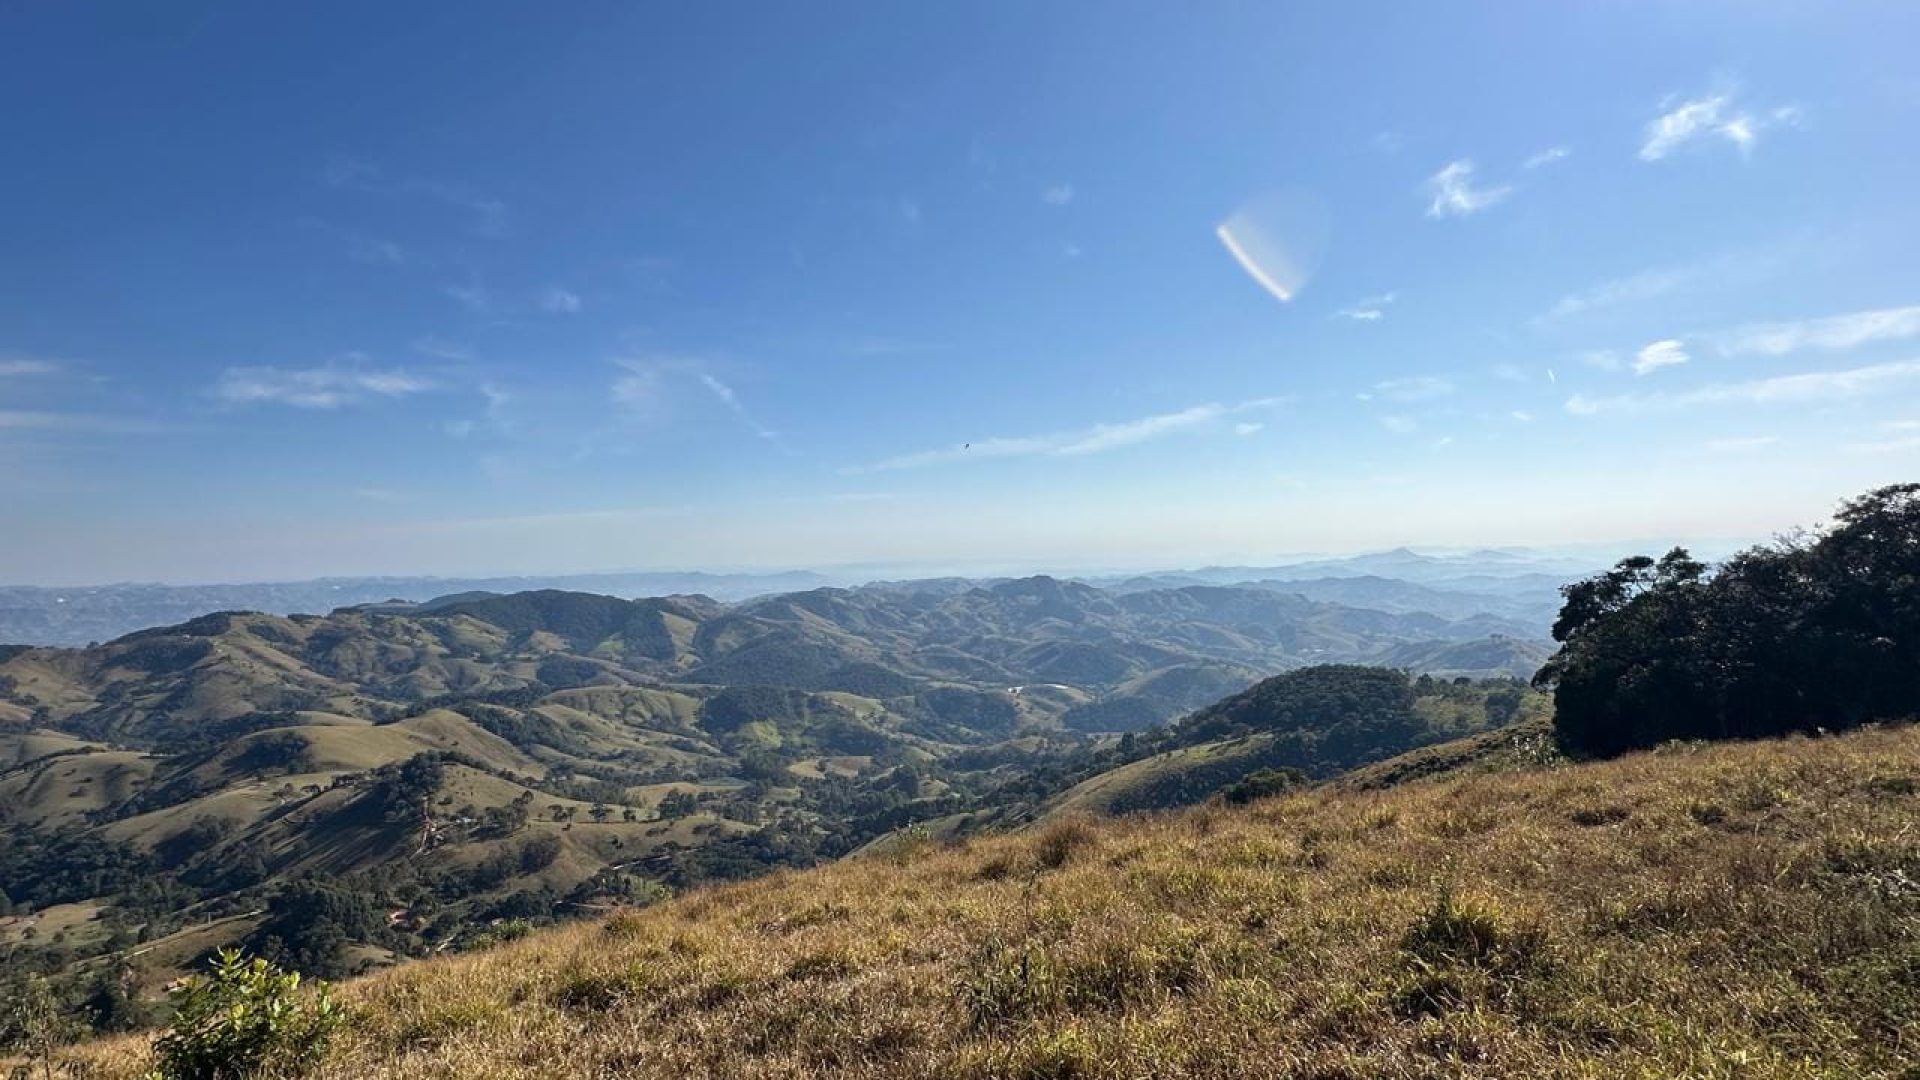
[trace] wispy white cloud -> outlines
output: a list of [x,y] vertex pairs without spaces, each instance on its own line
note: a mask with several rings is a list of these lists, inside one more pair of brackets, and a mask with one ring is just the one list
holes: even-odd
[[1686,364],[1690,358],[1679,340],[1666,339],[1650,343],[1638,351],[1631,365],[1635,375],[1644,376],[1661,369]]
[[380,193],[417,196],[433,200],[473,215],[475,231],[485,235],[499,235],[505,232],[508,210],[504,202],[460,185],[416,178],[394,178],[374,163],[346,157],[334,157],[322,169],[321,180],[330,187]]
[[1752,324],[1706,337],[1725,356],[1749,355],[1778,356],[1806,350],[1843,350],[1878,341],[1907,339],[1920,335],[1920,305],[1894,308],[1868,310],[1806,320]]
[[1920,381],[1920,359],[1840,370],[1819,371],[1732,383],[1712,384],[1684,391],[1592,397],[1580,393],[1566,401],[1566,411],[1578,415],[1635,414],[1724,405],[1752,405],[1763,406],[1817,403],[1854,399]]
[[1371,322],[1383,319],[1386,313],[1386,308],[1395,302],[1397,294],[1392,291],[1378,295],[1362,298],[1350,306],[1335,311],[1335,317],[1352,321]]
[[461,186],[431,181],[409,180],[402,183],[402,189],[411,193],[422,195],[473,215],[475,231],[487,236],[499,236],[507,231],[508,208],[504,202]]
[[321,175],[323,182],[332,187],[345,188],[364,188],[376,185],[380,180],[380,170],[370,163],[347,157],[332,157],[325,163]]
[[1543,150],[1527,158],[1522,164],[1522,168],[1526,170],[1534,170],[1564,160],[1572,154],[1572,150],[1568,147],[1563,145],[1557,145]]
[[1065,183],[1048,186],[1041,194],[1042,201],[1051,206],[1063,207],[1073,203],[1076,194],[1073,185]]
[[1450,380],[1435,376],[1410,376],[1385,380],[1375,383],[1369,393],[1363,396],[1363,400],[1370,400],[1375,397],[1385,400],[1402,403],[1410,403],[1431,400],[1452,394],[1456,388]]
[[555,314],[571,314],[579,312],[584,304],[578,294],[559,286],[549,286],[539,294],[538,303],[543,310]]
[[1418,430],[1419,424],[1415,418],[1403,415],[1388,415],[1380,417],[1380,424],[1388,430],[1397,434],[1409,434]]
[[767,428],[756,420],[742,404],[733,388],[710,373],[702,372],[698,377],[700,382],[746,427],[762,439],[778,442],[779,434]]
[[1180,433],[1204,429],[1233,416],[1279,408],[1290,399],[1282,397],[1269,397],[1228,404],[1209,403],[1178,411],[1121,422],[1100,424],[1073,431],[1021,437],[993,437],[957,446],[911,453],[843,471],[859,473],[916,468],[966,461],[1026,457],[1073,457],[1104,453]]
[[405,250],[397,243],[362,233],[352,232],[346,234],[349,256],[360,263],[397,266],[405,264],[409,259]]
[[1455,442],[1455,438],[1450,435],[1438,437],[1431,445],[1433,449],[1437,450],[1444,449],[1450,446]]
[[1609,280],[1587,289],[1563,295],[1540,319],[1550,320],[1657,298],[1673,292],[1701,276],[1701,267],[1675,266],[1648,269],[1634,274]]
[[1436,219],[1471,215],[1493,206],[1508,196],[1512,189],[1510,185],[1476,187],[1474,183],[1475,164],[1470,160],[1460,159],[1449,163],[1427,180],[1426,186],[1431,199],[1427,212],[1428,216]]
[[1264,429],[1265,424],[1257,422],[1242,422],[1234,425],[1234,434],[1241,436],[1249,436],[1255,434]]
[[27,410],[0,410],[0,431],[28,431],[103,434],[150,434],[176,430],[165,424],[141,419],[91,413]]
[[615,362],[622,373],[615,378],[610,387],[610,398],[615,407],[628,414],[651,412],[660,402],[662,381],[659,366],[644,361],[623,359]]
[[477,284],[450,284],[443,287],[442,292],[466,309],[477,313],[489,310],[491,306],[491,295],[485,288]]
[[0,377],[26,376],[51,374],[62,369],[63,365],[56,361],[40,357],[11,353],[0,353]]
[[1529,423],[1533,422],[1535,418],[1532,413],[1524,410],[1514,410],[1509,415],[1513,420],[1523,423]]
[[1708,440],[1704,445],[1708,451],[1716,453],[1737,453],[1753,451],[1777,444],[1780,440],[1778,436],[1770,435],[1755,435],[1719,438]]
[[1646,127],[1638,156],[1645,162],[1658,161],[1685,147],[1707,141],[1723,140],[1732,144],[1744,154],[1749,153],[1763,130],[1782,125],[1797,125],[1803,115],[1795,105],[1755,113],[1737,103],[1737,90],[1728,89],[1689,100],[1671,96],[1660,104],[1660,112]]
[[339,361],[301,370],[266,366],[232,367],[223,372],[210,391],[215,398],[235,406],[269,403],[309,409],[332,409],[374,398],[399,398],[433,389],[433,381],[400,369],[375,369],[366,367],[363,356],[351,355]]
[[410,346],[415,353],[436,359],[459,363],[472,363],[476,358],[475,352],[466,346],[430,335],[414,340]]
[[1867,454],[1899,454],[1920,452],[1920,435],[1908,435],[1882,439],[1846,443],[1843,448],[1850,453]]

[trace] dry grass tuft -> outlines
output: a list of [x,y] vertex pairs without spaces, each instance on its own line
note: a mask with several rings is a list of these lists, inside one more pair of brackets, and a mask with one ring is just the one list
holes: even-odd
[[[1062,820],[1034,834],[941,845],[699,892],[676,901],[503,944],[490,952],[433,959],[342,986],[356,1021],[334,1050],[326,1075],[391,1080],[607,1077],[1508,1077],[1896,1078],[1920,1072],[1920,727],[1753,744],[1684,747],[1600,764],[1438,778],[1388,789],[1301,792],[1250,806],[1105,822]],[[74,1061],[90,1078],[132,1080],[147,1066],[143,1041],[129,1038],[80,1048]]]

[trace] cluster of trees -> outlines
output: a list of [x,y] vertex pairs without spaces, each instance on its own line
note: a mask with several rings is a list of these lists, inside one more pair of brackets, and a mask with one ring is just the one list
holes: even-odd
[[1183,745],[1266,731],[1297,745],[1299,760],[1284,762],[1322,775],[1419,744],[1424,724],[1414,710],[1414,685],[1404,672],[1384,668],[1348,665],[1324,665],[1300,669],[1267,679],[1244,692],[1196,712],[1177,725],[1176,732]]
[[1712,571],[1678,547],[1659,559],[1643,556],[1626,559],[1607,572],[1569,586],[1553,634],[1562,647],[1535,679],[1554,691],[1557,729],[1563,742],[1580,751],[1605,755],[1676,739],[1744,738],[1845,728],[1920,715],[1920,483],[1879,488],[1843,504],[1830,528],[1746,550]]

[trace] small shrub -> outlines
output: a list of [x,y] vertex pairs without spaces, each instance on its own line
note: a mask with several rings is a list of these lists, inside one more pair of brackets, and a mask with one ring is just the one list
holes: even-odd
[[1717,803],[1694,801],[1689,806],[1689,815],[1698,824],[1705,826],[1717,825],[1726,821],[1728,817],[1728,811]]
[[933,835],[928,826],[922,823],[915,823],[900,830],[887,851],[888,857],[897,865],[905,866],[911,864],[933,848]]
[[70,1014],[68,1005],[44,977],[35,975],[0,988],[0,1052],[17,1051],[24,1059],[12,1075],[32,1077],[37,1071],[49,1077],[53,1076],[54,1060],[59,1048],[82,1035],[85,1029]]
[[1056,965],[1045,951],[1029,947],[1016,951],[992,951],[976,963],[973,972],[959,987],[959,996],[974,1030],[991,1029],[1038,1015],[1057,1007],[1061,1003],[1062,989]]
[[786,971],[786,978],[796,981],[811,980],[832,981],[844,978],[855,972],[856,966],[853,960],[842,951],[828,950],[807,954],[799,957],[789,964]]
[[1079,818],[1073,818],[1055,824],[1042,833],[1034,849],[1035,858],[1040,865],[1048,869],[1058,869],[1070,861],[1079,850],[1092,844],[1097,840],[1097,832],[1091,824]]
[[644,935],[649,922],[635,910],[620,910],[609,916],[603,925],[603,931],[607,936],[622,940],[638,938]]
[[1614,805],[1577,808],[1568,816],[1574,824],[1584,827],[1596,827],[1617,824],[1626,820],[1631,816],[1631,810],[1626,807]]
[[1407,931],[1402,940],[1403,949],[1428,964],[1461,964],[1492,969],[1510,969],[1523,966],[1530,961],[1538,944],[1536,934],[1509,929],[1492,910],[1481,905],[1456,899],[1450,890],[1441,890],[1435,901]]
[[472,935],[461,947],[464,951],[490,948],[525,937],[533,931],[533,924],[525,919],[516,918],[499,920]]
[[561,1011],[577,1014],[610,1012],[653,988],[653,982],[640,967],[635,966],[627,969],[609,972],[587,972],[577,971],[566,974],[550,996],[551,1003]]
[[987,857],[980,865],[976,873],[977,879],[984,881],[998,881],[1008,877],[1016,870],[1017,860],[1012,853],[1003,849]]
[[263,959],[246,960],[237,950],[221,950],[207,975],[188,977],[168,991],[175,1014],[171,1029],[155,1041],[155,1080],[262,1080],[304,1076],[317,1066],[334,1034],[345,1021],[345,1011],[332,1000],[324,983],[304,1001],[299,995],[300,974],[283,970]]

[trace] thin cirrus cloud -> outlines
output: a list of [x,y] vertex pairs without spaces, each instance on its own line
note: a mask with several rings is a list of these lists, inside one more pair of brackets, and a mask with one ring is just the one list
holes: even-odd
[[744,406],[731,386],[709,373],[701,372],[698,377],[702,385],[712,394],[747,428],[760,438],[778,443],[780,438],[778,433],[762,425]]
[[[908,453],[872,464],[841,470],[853,474],[910,469],[972,461],[1035,457],[1074,457],[1100,454],[1178,434],[1209,428],[1231,417],[1273,410],[1292,400],[1285,397],[1265,397],[1231,404],[1209,403],[1173,412],[1120,422],[1098,424],[1078,430],[1030,436],[988,438],[958,446]],[[1233,429],[1238,435],[1252,434],[1242,422]]]
[[1779,356],[1807,350],[1844,350],[1878,341],[1899,340],[1920,336],[1920,305],[1860,311],[1813,319],[1751,324],[1710,336],[1709,340],[1720,353],[1729,356],[1748,355]]
[[1427,180],[1426,187],[1430,200],[1426,215],[1436,219],[1468,216],[1482,211],[1504,200],[1512,191],[1512,185],[1476,186],[1474,180],[1476,167],[1471,160],[1461,159],[1449,163]]
[[477,359],[477,355],[473,349],[465,345],[429,335],[416,339],[411,345],[413,351],[432,358],[457,363],[471,363]]
[[1681,341],[1674,339],[1666,339],[1650,343],[1638,351],[1631,365],[1634,375],[1645,376],[1661,369],[1686,364],[1690,359]]
[[1074,201],[1076,193],[1072,184],[1062,183],[1047,187],[1042,193],[1042,201],[1051,206],[1062,207],[1069,205]]
[[543,311],[555,314],[574,314],[582,310],[583,304],[582,298],[576,293],[559,286],[550,286],[539,293],[538,302]]
[[661,379],[658,367],[639,361],[621,360],[616,362],[623,373],[615,378],[610,388],[610,398],[616,408],[630,414],[646,412],[656,406],[660,395]]
[[1527,158],[1522,164],[1522,169],[1530,171],[1559,162],[1571,156],[1572,152],[1571,148],[1563,145],[1557,145],[1543,150]]
[[167,425],[142,419],[86,413],[28,410],[0,410],[0,431],[28,431],[54,433],[117,434],[150,434],[176,430]]
[[267,366],[234,367],[225,369],[210,391],[215,398],[230,405],[276,404],[305,409],[333,409],[377,398],[395,399],[434,389],[434,382],[401,369],[371,369],[364,366],[363,358],[354,355],[344,363],[337,362],[300,370]]
[[613,362],[621,372],[610,385],[610,399],[615,408],[630,420],[650,420],[662,417],[669,403],[679,400],[680,389],[694,382],[720,404],[746,429],[787,453],[792,453],[778,432],[763,424],[743,403],[735,388],[707,370],[707,362],[700,358],[668,355],[618,359]]
[[62,365],[54,361],[38,357],[15,354],[0,353],[0,377],[13,377],[51,374],[60,370]]
[[1850,453],[1865,454],[1884,454],[1907,453],[1920,450],[1920,436],[1904,436],[1894,438],[1847,443],[1843,448]]
[[1641,160],[1649,163],[1659,161],[1684,148],[1720,141],[1732,144],[1744,155],[1750,152],[1764,130],[1784,125],[1798,125],[1802,112],[1795,106],[1784,106],[1756,113],[1740,105],[1735,90],[1726,90],[1686,100],[1673,95],[1661,103],[1660,112],[1646,127],[1638,154]]
[[1396,301],[1396,293],[1389,292],[1374,296],[1363,298],[1348,307],[1335,311],[1335,318],[1358,322],[1374,322],[1385,318],[1387,308]]
[[1593,397],[1578,393],[1566,402],[1566,411],[1575,415],[1643,414],[1703,407],[1744,405],[1763,406],[1821,403],[1853,399],[1920,382],[1920,359],[1846,369],[1809,372],[1734,383],[1711,384],[1684,391]]
[[508,208],[504,202],[460,185],[416,178],[393,178],[377,165],[352,158],[337,157],[327,161],[320,178],[329,187],[388,195],[414,196],[432,200],[472,215],[475,231],[483,235],[498,236],[506,231]]
[[1361,395],[1362,400],[1371,400],[1376,397],[1384,400],[1402,403],[1412,403],[1431,400],[1453,394],[1455,387],[1449,380],[1435,376],[1411,376],[1385,380],[1375,383],[1370,392]]
[[1777,444],[1780,440],[1778,436],[1770,435],[1755,435],[1719,438],[1706,441],[1705,447],[1708,451],[1718,453],[1739,453],[1755,451]]
[[1700,268],[1689,266],[1655,268],[1608,280],[1587,289],[1565,294],[1546,312],[1536,320],[1543,322],[1654,299],[1671,293],[1702,276]]

